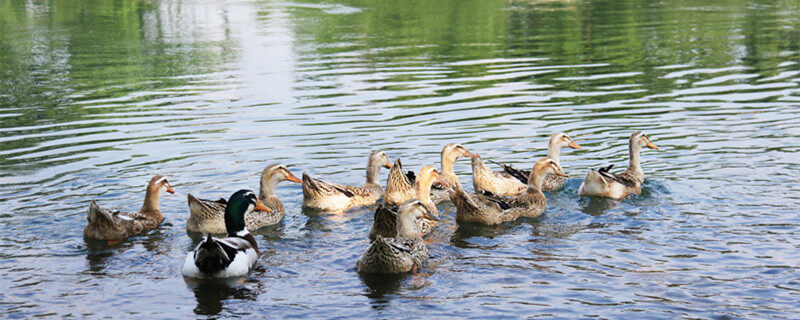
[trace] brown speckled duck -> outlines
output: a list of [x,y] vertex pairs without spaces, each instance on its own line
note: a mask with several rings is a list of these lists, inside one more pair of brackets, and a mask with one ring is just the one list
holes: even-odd
[[[438,218],[438,211],[430,196],[431,185],[436,181],[442,185],[447,186],[447,182],[441,179],[437,170],[431,166],[424,166],[420,170],[415,183],[415,187],[404,202],[415,198],[424,204],[429,212]],[[375,210],[373,225],[368,238],[374,240],[378,234],[384,237],[394,237],[396,233],[396,228],[397,210],[389,206],[381,205]],[[428,219],[419,220],[421,223],[420,228],[422,235],[429,233],[438,222]],[[399,160],[395,162],[392,170],[401,165]]]
[[[431,199],[434,204],[449,200],[449,193],[453,185],[457,184],[461,184],[453,169],[454,164],[457,159],[461,157],[470,157],[477,158],[479,155],[471,153],[465,148],[459,144],[448,144],[443,149],[441,153],[441,179],[449,184],[447,186],[436,182],[431,188]],[[417,197],[414,193],[414,186],[416,178],[413,172],[404,173],[401,165],[399,166],[393,166],[387,179],[387,184],[384,202],[390,205],[398,205],[409,199]],[[400,164],[399,159],[395,162],[395,165]]]
[[330,212],[343,212],[351,208],[372,205],[382,196],[383,192],[378,180],[379,172],[381,167],[391,168],[391,164],[388,159],[385,153],[381,151],[373,151],[369,157],[366,172],[366,183],[361,187],[346,186],[323,181],[313,178],[306,173],[303,174],[302,187],[303,185],[303,206],[311,209]]
[[[517,169],[510,165],[502,165],[505,171],[493,171],[486,166],[480,158],[472,158],[473,180],[473,184],[476,192],[494,195],[509,196],[517,196],[523,193],[527,188],[527,181],[531,171]],[[568,136],[564,132],[558,133],[552,135],[549,141],[547,158],[554,160],[560,167],[560,152],[563,147],[569,147],[575,149],[583,149]],[[545,178],[541,190],[546,192],[556,190],[562,187],[567,178],[554,174],[548,174]]]
[[632,134],[629,140],[629,166],[625,171],[615,174],[610,172],[613,165],[597,170],[590,171],[581,185],[579,189],[579,195],[584,196],[592,196],[619,199],[625,198],[633,194],[641,194],[641,186],[645,179],[645,177],[640,165],[640,154],[642,147],[647,147],[652,149],[659,150],[657,146],[653,144],[649,137],[642,132],[639,131]]
[[468,222],[489,225],[495,225],[514,220],[520,217],[537,217],[544,212],[547,206],[545,197],[541,189],[546,174],[552,172],[558,175],[566,176],[559,165],[553,160],[548,158],[542,158],[535,163],[528,180],[528,187],[523,194],[515,198],[477,194],[469,194],[458,186],[451,195],[451,199],[457,210],[456,221],[461,222]]
[[396,225],[396,238],[385,238],[379,235],[371,243],[369,248],[361,254],[356,265],[358,273],[393,274],[411,272],[417,272],[429,256],[428,250],[422,238],[419,228],[420,223],[416,220],[424,219],[439,220],[428,211],[427,206],[418,200],[412,199],[402,204],[398,210]]
[[[245,225],[248,230],[256,230],[263,227],[279,223],[285,216],[284,206],[275,193],[275,189],[280,182],[287,181],[302,183],[302,181],[291,173],[286,166],[278,164],[271,164],[262,171],[260,181],[260,190],[258,199],[268,210],[255,211],[245,216]],[[190,213],[186,226],[187,231],[211,234],[221,234],[226,232],[226,227],[224,219],[225,208],[227,204],[226,199],[212,200],[199,199],[188,193],[188,202]]]
[[144,202],[138,213],[133,213],[117,211],[112,211],[99,207],[96,202],[92,200],[89,207],[87,219],[88,223],[84,230],[84,236],[88,238],[113,242],[121,241],[134,235],[154,229],[163,221],[163,217],[159,208],[159,202],[160,198],[165,192],[174,193],[165,176],[157,175],[151,179],[146,188],[146,192]]

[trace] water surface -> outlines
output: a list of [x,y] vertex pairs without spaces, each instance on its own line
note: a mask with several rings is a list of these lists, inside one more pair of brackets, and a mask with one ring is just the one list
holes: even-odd
[[[798,152],[800,148],[800,4],[794,1],[333,1],[34,1],[0,0],[0,281],[0,312],[8,318],[57,317],[250,318],[254,316],[420,318],[452,316],[483,318],[488,316],[638,318],[795,318],[800,287],[800,194]],[[548,194],[549,207],[544,216],[492,227],[455,224],[452,205],[440,205],[446,221],[429,236],[432,257],[421,274],[387,278],[361,277],[354,270],[356,258],[366,248],[373,207],[336,217],[301,211],[301,187],[285,182],[278,192],[288,210],[284,223],[255,232],[263,253],[255,270],[241,284],[188,287],[179,273],[184,257],[200,236],[186,233],[186,192],[210,198],[226,197],[239,188],[257,188],[258,172],[273,161],[339,183],[362,184],[367,153],[381,148],[409,168],[437,163],[442,145],[456,141],[486,158],[528,167],[545,153],[547,136],[561,130],[573,137],[585,149],[564,151],[561,162],[572,177],[563,190]],[[82,238],[90,198],[109,208],[135,210],[141,205],[145,183],[156,173],[167,175],[178,193],[161,199],[166,222],[158,229],[113,246]],[[627,138],[635,130],[644,130],[663,150],[643,152],[643,167],[648,179],[641,196],[619,202],[579,198],[575,193],[586,170],[613,163],[622,168],[627,160]],[[468,191],[472,186],[468,159],[457,162],[456,170]]]

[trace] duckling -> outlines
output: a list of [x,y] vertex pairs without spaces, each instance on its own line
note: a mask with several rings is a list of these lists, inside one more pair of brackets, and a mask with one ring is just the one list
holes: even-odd
[[382,196],[383,191],[378,181],[378,177],[381,166],[391,169],[391,164],[386,154],[381,151],[373,151],[369,157],[366,173],[366,183],[361,187],[346,186],[323,181],[313,178],[306,173],[303,174],[302,187],[303,185],[303,206],[312,209],[331,212],[343,212],[351,208],[372,205]]
[[622,199],[634,194],[641,194],[641,186],[645,179],[644,174],[640,166],[640,154],[642,147],[647,147],[651,149],[660,150],[657,146],[653,144],[649,137],[639,130],[630,136],[629,141],[629,166],[625,171],[615,174],[610,172],[613,165],[595,170],[590,171],[581,185],[578,192],[582,196],[590,196],[603,197],[615,199]]
[[[247,230],[256,230],[266,226],[277,224],[285,217],[284,207],[274,191],[279,183],[286,180],[298,183],[303,183],[300,179],[293,175],[284,165],[276,164],[271,164],[264,169],[261,174],[260,184],[259,201],[271,210],[252,214],[245,216]],[[188,202],[190,214],[186,227],[187,231],[194,232],[218,234],[225,233],[224,210],[227,203],[226,199],[212,200],[199,199],[188,193]]]
[[[527,188],[527,180],[530,175],[530,171],[517,169],[510,165],[502,164],[504,171],[491,171],[483,162],[480,158],[472,158],[473,178],[473,184],[477,193],[484,193],[505,196],[516,196],[522,194]],[[560,152],[563,147],[569,147],[575,149],[582,149],[582,147],[576,143],[568,136],[562,132],[552,135],[549,141],[547,158],[553,159],[560,167]],[[556,190],[562,187],[566,180],[565,177],[554,174],[547,174],[542,185],[542,191],[546,192]]]
[[455,143],[446,145],[441,152],[441,178],[449,184],[446,186],[436,184],[432,187],[431,196],[432,201],[437,204],[441,202],[450,200],[450,191],[457,186],[461,186],[460,182],[453,169],[454,163],[458,158],[463,157],[477,158],[479,155],[468,151],[468,150],[459,144]]
[[107,210],[98,206],[94,199],[91,201],[88,212],[88,223],[84,230],[84,237],[99,240],[105,240],[113,242],[124,240],[134,235],[154,229],[163,221],[163,217],[159,208],[159,200],[166,191],[174,195],[174,191],[165,177],[161,175],[156,175],[149,182],[146,188],[146,192],[143,205],[138,213],[133,213]]
[[[424,204],[429,212],[438,218],[438,211],[430,196],[431,186],[435,181],[446,187],[448,183],[440,178],[437,170],[431,166],[425,166],[419,170],[418,177],[415,182],[415,189],[404,202],[414,198],[415,197]],[[378,234],[384,237],[392,237],[396,235],[396,228],[397,210],[389,206],[381,205],[375,210],[373,225],[369,237],[373,241]],[[426,219],[421,221],[420,229],[423,235],[429,233],[437,223],[433,220]],[[398,159],[392,169],[401,165]]]
[[416,199],[411,199],[402,204],[399,208],[396,220],[396,238],[385,238],[378,235],[367,250],[360,255],[356,265],[358,272],[364,273],[395,274],[409,272],[416,272],[429,257],[428,250],[421,237],[418,219],[438,220],[428,209],[424,203]]
[[230,197],[226,204],[224,218],[228,237],[222,238],[214,238],[208,233],[205,238],[194,250],[188,254],[183,265],[182,272],[183,276],[199,279],[222,278],[238,277],[247,274],[257,260],[260,254],[255,237],[248,232],[245,223],[245,217],[255,211],[269,211],[269,209],[259,202],[255,194],[249,190],[239,190]]
[[488,225],[495,225],[514,220],[520,217],[537,217],[544,212],[547,206],[545,197],[541,190],[546,174],[552,172],[558,175],[567,176],[553,158],[542,158],[535,163],[528,180],[528,187],[523,194],[515,198],[496,196],[468,194],[461,188],[455,188],[451,195],[451,199],[457,209],[456,221],[461,222],[470,222]]

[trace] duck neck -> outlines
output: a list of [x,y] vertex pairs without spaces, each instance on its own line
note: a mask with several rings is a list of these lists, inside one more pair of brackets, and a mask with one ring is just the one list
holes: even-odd
[[634,144],[629,144],[629,162],[628,171],[641,172],[640,161],[640,156],[641,146]]
[[366,173],[366,185],[379,185],[378,181],[379,181],[380,164],[376,161],[370,159],[367,166]]
[[160,204],[160,198],[161,194],[158,190],[154,191],[147,190],[143,204],[140,210],[140,213],[154,218],[161,219]]
[[532,170],[530,175],[528,179],[528,186],[527,193],[543,193],[541,191],[544,178],[543,170],[539,168],[534,167]]
[[262,175],[260,182],[259,199],[265,199],[275,195],[275,190],[278,184],[282,180],[276,175],[272,175],[268,176],[266,175]]
[[396,224],[397,232],[397,238],[405,240],[414,240],[421,239],[420,231],[418,230],[416,225],[413,220],[408,218],[409,217],[400,216]]
[[415,187],[416,198],[426,204],[431,203],[430,195],[431,189],[432,181],[426,177],[426,179],[422,179],[421,177],[416,180]]
[[450,175],[454,175],[454,163],[456,159],[455,160],[456,157],[445,155],[447,154],[442,154],[441,157],[441,171],[443,174]]
[[560,165],[560,153],[562,148],[561,144],[557,143],[551,143],[548,148],[548,152],[547,157],[553,160],[558,164]]

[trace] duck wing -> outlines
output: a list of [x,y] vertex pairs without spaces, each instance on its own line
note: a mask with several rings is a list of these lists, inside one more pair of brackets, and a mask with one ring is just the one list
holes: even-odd
[[495,204],[502,210],[506,210],[510,209],[516,205],[516,199],[512,198],[494,195],[480,194],[475,196],[478,200],[483,202],[487,204]]
[[[251,254],[247,251],[255,250],[250,241],[238,237],[214,238],[207,234],[206,237],[196,248],[193,255],[193,263],[201,275],[216,275],[223,271],[234,268],[239,269],[244,269],[244,273],[237,269],[236,275],[245,273],[252,264],[251,259],[237,259],[241,254],[250,258]],[[187,274],[183,272],[187,275],[192,276],[199,276],[192,274]],[[241,266],[233,264],[243,264]]]
[[309,191],[314,194],[321,195],[330,195],[338,193],[343,194],[348,197],[352,197],[355,196],[354,192],[353,187],[343,186],[337,184],[331,183],[313,178],[308,175],[309,174],[303,173],[303,188]]
[[397,212],[391,208],[384,205],[379,205],[374,214],[374,218],[372,228],[369,235],[369,240],[375,240],[378,236],[387,237],[392,237],[396,236],[396,226]]
[[505,164],[500,164],[490,160],[491,162],[501,166],[508,177],[514,178],[527,185],[528,178],[531,172],[530,170],[525,170],[517,169],[511,165]]

